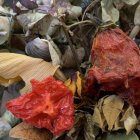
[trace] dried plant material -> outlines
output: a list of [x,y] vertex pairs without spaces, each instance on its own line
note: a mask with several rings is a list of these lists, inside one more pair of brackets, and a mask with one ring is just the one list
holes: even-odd
[[102,0],[101,4],[102,8],[102,20],[105,22],[109,21],[113,21],[114,23],[118,21],[119,17],[119,12],[115,7],[114,9],[113,5],[109,5],[111,6],[107,8],[106,6],[105,8],[104,0]]
[[94,111],[93,118],[93,122],[99,127],[103,130],[106,128],[104,128],[105,124],[105,119],[101,110],[99,110],[98,106],[95,106]]
[[22,139],[27,140],[52,140],[52,136],[50,132],[46,129],[38,129],[26,123],[23,122],[19,124],[13,128],[11,130],[9,136],[10,134],[10,137]]
[[95,138],[98,134],[98,129],[96,128],[94,122],[93,124],[92,116],[90,114],[86,114],[85,116],[86,120],[84,127],[84,132],[85,140],[95,140]]
[[[139,56],[140,51],[138,47],[134,41],[129,37],[120,29],[112,24],[112,26],[108,26],[102,31],[97,34],[93,42],[93,46],[91,52],[91,59],[93,66],[89,69],[86,80],[85,85],[86,91],[91,94],[96,96],[97,93],[101,90],[107,91],[111,91],[115,93],[117,93],[123,98],[136,107],[139,107],[140,103],[140,97],[139,99],[140,91],[139,87],[140,81],[140,54]],[[98,88],[94,88],[93,89],[94,85],[98,85]]]
[[83,80],[81,76],[80,72],[77,72],[74,76],[65,81],[65,85],[71,90],[74,96],[76,96],[76,92],[79,98],[80,97],[81,99],[82,95],[82,92],[83,88],[82,90],[83,84]]
[[50,61],[51,59],[50,52],[49,51],[49,47],[47,43],[42,40],[38,37],[39,38],[36,38],[33,40],[27,43],[25,50],[28,55],[36,58],[41,58],[47,61]]
[[5,136],[8,135],[9,132],[11,128],[10,124],[5,120],[1,118],[0,119],[0,139]]
[[17,19],[21,26],[23,27],[24,31],[26,31],[26,34],[27,36],[31,35],[29,36],[34,36],[36,34],[46,35],[47,32],[49,28],[50,24],[52,20],[53,19],[51,15],[39,13],[35,12],[37,13],[30,13],[22,14],[17,16]]
[[112,96],[106,96],[100,99],[98,103],[95,107],[94,110],[93,119],[94,123],[104,131],[107,130],[112,131],[110,130],[114,131],[125,128],[127,132],[127,134],[131,132],[136,128],[137,122],[137,118],[134,112],[134,110],[132,106],[128,106],[127,108],[124,108],[124,102],[119,96],[115,95],[110,95]]
[[[6,16],[2,16],[1,14],[0,19],[0,45],[4,43],[8,40],[12,26],[12,22],[11,17]],[[8,11],[6,11],[1,5],[0,7],[0,13],[5,14],[3,15],[9,14]]]
[[[63,67],[68,68],[72,68],[76,67],[76,63],[74,59],[73,54],[70,47],[68,45],[68,47],[65,52],[63,56],[62,55]],[[84,48],[79,48],[75,50],[77,51],[76,52],[78,57],[79,63],[81,63],[85,55],[85,53]]]
[[115,132],[107,133],[103,134],[96,139],[99,140],[139,140],[139,139],[135,132],[129,133],[131,134],[126,135],[125,131],[121,131],[119,132]]
[[31,85],[30,81],[31,79],[42,80],[47,77],[51,75],[54,75],[56,71],[58,68],[58,66],[54,66],[50,63],[43,61],[42,59],[34,58],[27,56],[18,54],[10,53],[0,53],[0,81],[3,81],[0,83],[5,85],[5,83],[10,84],[16,81],[19,81],[20,78],[24,81],[26,85],[25,86],[22,90],[22,94],[27,92],[31,91]]
[[120,114],[123,108],[124,104],[123,100],[119,97],[115,95],[111,95],[113,96],[110,96],[104,100],[104,103],[102,107],[103,113],[108,125],[108,130],[112,130],[113,126],[115,123],[115,122]]
[[95,140],[95,137],[99,134],[99,130],[95,125],[92,119],[92,115],[91,114],[79,112],[80,113],[76,113],[76,118],[74,127],[67,133],[67,137],[70,139],[77,140]]
[[133,129],[135,129],[138,123],[137,117],[136,116],[134,112],[135,112],[133,107],[132,106],[128,106],[130,107],[124,112],[123,116],[120,121],[124,122],[124,126],[127,132],[128,135]]
[[61,57],[57,51],[51,43],[52,42],[47,41],[49,49],[50,54],[52,62],[52,63],[54,66],[59,65],[63,64],[62,63]]
[[76,82],[73,80],[69,79],[65,81],[65,85],[72,91],[73,95],[74,96],[76,92]]
[[1,7],[4,2],[4,0],[0,0],[0,3]]
[[77,81],[76,79],[77,92],[78,96],[81,97],[83,84],[83,80],[80,75],[80,72],[77,72]]
[[129,5],[133,5],[137,3],[139,0],[122,0],[123,2]]

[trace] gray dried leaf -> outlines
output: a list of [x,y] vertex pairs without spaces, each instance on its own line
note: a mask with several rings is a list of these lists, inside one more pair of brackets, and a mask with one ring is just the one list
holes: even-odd
[[48,44],[39,38],[35,38],[35,39],[31,41],[28,43],[27,44],[25,50],[28,55],[36,58],[41,58],[45,60],[50,61],[51,60],[50,51],[49,53],[49,48]]
[[[63,67],[68,68],[72,68],[76,67],[76,63],[74,59],[73,54],[70,47],[68,46],[63,56],[62,55]],[[84,48],[80,48],[76,49],[76,52],[78,57],[79,63],[82,63],[82,61],[85,55],[85,52]]]
[[37,13],[30,13],[22,14],[18,16],[17,15],[17,19],[20,24],[23,28],[26,33],[26,36],[33,36],[33,37],[37,34],[39,34],[43,36],[45,36],[49,28],[51,22],[53,18],[51,15],[39,13],[35,12]]

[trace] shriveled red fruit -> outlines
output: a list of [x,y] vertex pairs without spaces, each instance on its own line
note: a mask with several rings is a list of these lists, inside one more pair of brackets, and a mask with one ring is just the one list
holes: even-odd
[[97,34],[93,42],[93,44],[91,52],[91,57],[93,66],[91,68],[88,72],[88,74],[86,78],[85,87],[86,91],[94,95],[100,90],[117,92],[118,93],[124,98],[125,98],[131,103],[136,106],[140,106],[140,87],[139,89],[140,81],[140,53],[139,49],[134,41],[126,35],[123,31],[116,27],[117,28],[109,28]]
[[54,135],[58,135],[60,134],[66,130],[68,130],[72,128],[74,123],[74,108],[73,97],[71,91],[61,82],[57,80],[55,80],[52,76],[42,81],[38,81],[34,80],[31,81],[32,85],[32,92],[29,93],[12,100],[7,103],[6,106],[16,117],[21,118],[26,122],[33,125],[34,126],[40,128],[46,128],[50,130]]

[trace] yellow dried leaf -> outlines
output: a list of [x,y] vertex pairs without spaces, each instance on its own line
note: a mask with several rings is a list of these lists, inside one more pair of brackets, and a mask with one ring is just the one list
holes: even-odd
[[112,130],[115,131],[120,130],[118,129],[123,129],[123,127],[120,121],[120,117],[118,117],[114,124],[114,126]]
[[77,78],[76,82],[77,92],[78,96],[81,97],[82,89],[82,82],[83,82],[81,77],[80,76],[80,72],[77,72]]
[[123,115],[123,116],[120,121],[124,122],[124,126],[127,132],[128,135],[135,127],[136,129],[136,126],[138,122],[137,118],[134,112],[134,108],[131,106],[129,106],[129,107],[125,112]]
[[104,130],[104,127],[105,119],[102,113],[103,112],[100,112],[99,108],[96,106],[95,105],[93,117],[93,122],[99,127],[103,130]]
[[65,81],[65,84],[72,92],[74,96],[76,92],[76,82],[74,80],[68,79],[69,80]]
[[102,108],[103,112],[104,115],[108,125],[108,130],[112,130],[114,124],[120,114],[122,110],[124,105],[124,102],[119,96],[113,95],[111,96],[110,96],[106,98],[105,97],[104,103]]
[[52,136],[50,132],[48,130],[44,129],[39,129],[32,126],[23,122],[19,124],[13,128],[11,130],[9,134],[10,137],[22,139],[27,140],[52,140]]
[[0,53],[0,82],[1,84],[5,83],[9,84],[15,81],[18,81],[21,77],[25,83],[26,84],[24,88],[23,88],[21,92],[24,93],[31,91],[31,85],[30,81],[31,79],[42,80],[47,77],[51,75],[54,75],[56,71],[58,68],[58,66],[53,66],[52,64],[45,61],[41,59],[35,58],[30,57],[25,55],[10,53]]

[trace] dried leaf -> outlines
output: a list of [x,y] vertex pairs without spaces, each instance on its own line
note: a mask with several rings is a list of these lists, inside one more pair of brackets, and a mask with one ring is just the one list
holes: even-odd
[[114,23],[118,21],[119,19],[119,11],[115,8],[114,7],[112,4],[108,7],[105,7],[105,0],[102,0],[101,4],[102,8],[102,20],[105,22],[109,21],[113,21]]
[[120,121],[120,117],[118,117],[114,124],[114,126],[112,130],[115,131],[121,129],[125,128],[123,127],[121,122]]
[[11,128],[10,124],[6,121],[4,119],[0,118],[0,139],[5,136],[8,135],[9,132]]
[[76,82],[73,80],[69,79],[65,81],[65,85],[72,91],[73,95],[75,95],[76,89]]
[[19,0],[22,5],[27,8],[31,10],[32,10],[38,7],[38,6],[34,1],[26,0]]
[[50,132],[46,129],[38,129],[30,125],[23,122],[19,124],[12,129],[11,130],[9,136],[10,134],[10,137],[23,139],[26,140],[52,140],[52,136]]
[[1,6],[4,2],[4,0],[0,0],[0,4]]
[[[58,66],[54,66],[50,63],[43,61],[42,59],[34,58],[25,55],[10,53],[0,53],[0,81],[7,82],[4,84],[14,83],[15,81],[19,81],[20,77],[24,81],[26,85],[25,86],[22,90],[22,93],[25,93],[31,91],[31,85],[30,81],[31,79],[42,80],[48,76],[53,75],[54,75],[56,71],[58,68]],[[3,84],[5,83],[0,83]]]
[[[0,45],[7,41],[9,37],[12,25],[12,21],[10,17],[4,16],[0,16]],[[0,13],[2,13],[6,15],[7,13],[8,15],[8,11],[6,11],[1,5],[0,8]]]
[[[63,67],[68,68],[75,68],[76,67],[76,63],[74,59],[73,54],[70,47],[68,45],[68,47],[65,52],[63,56],[62,55]],[[84,48],[79,48],[75,50],[77,51],[76,52],[78,57],[79,63],[81,63],[85,55],[85,53]]]
[[97,106],[95,106],[94,111],[93,118],[93,122],[99,127],[103,130],[104,130],[104,127],[105,119],[102,113]]
[[90,114],[86,114],[85,116],[86,120],[84,127],[84,132],[85,140],[95,140],[95,138],[98,134],[98,130],[99,132],[98,128],[96,128],[93,122],[92,117]]
[[76,82],[77,92],[78,96],[81,97],[82,89],[82,85],[83,81],[81,77],[80,76],[80,72],[77,72],[77,78]]
[[122,110],[124,105],[124,102],[119,96],[113,95],[111,96],[110,96],[106,98],[105,97],[104,103],[102,108],[103,112],[104,115],[108,125],[108,130],[112,130],[114,124],[120,114]]
[[35,34],[46,35],[47,32],[49,28],[50,24],[52,20],[53,19],[51,15],[39,13],[35,12],[37,13],[30,13],[22,14],[17,16],[17,19],[21,26],[23,27],[24,31],[26,31],[26,35],[28,36],[31,35],[29,36],[34,36]]
[[59,65],[61,65],[62,64],[61,57],[59,54],[58,52],[57,54],[57,51],[53,46],[51,43],[52,42],[47,41],[48,43],[49,50],[52,62],[54,66]]
[[139,0],[121,0],[124,2],[129,5],[133,5],[137,3]]
[[132,130],[136,128],[138,121],[136,116],[134,112],[134,108],[131,106],[129,106],[129,107],[125,112],[123,115],[123,116],[120,121],[124,122],[124,126],[127,132],[128,135]]
[[125,131],[120,131],[122,132],[118,132],[106,133],[97,138],[97,140],[139,140],[138,136],[135,134],[135,132],[130,133],[129,135],[126,135]]
[[95,140],[95,138],[98,134],[99,133],[99,129],[95,126],[93,121],[92,119],[92,115],[87,113],[83,113],[79,112],[80,113],[76,113],[76,118],[74,127],[66,134],[68,137],[69,138],[72,140]]

